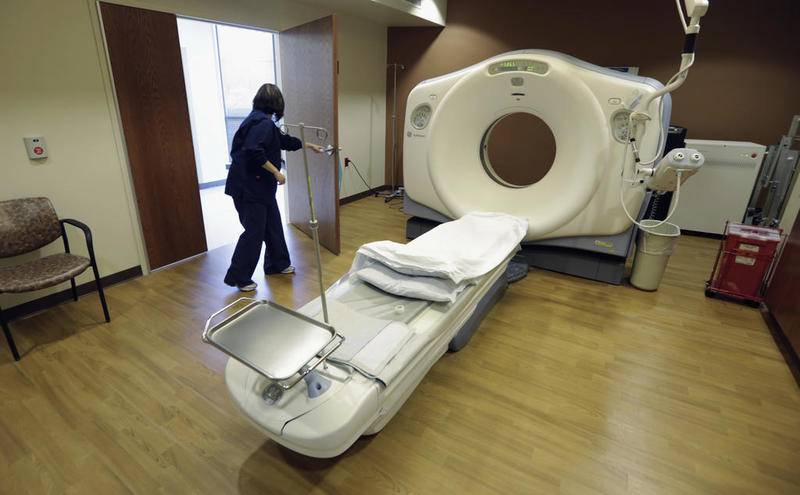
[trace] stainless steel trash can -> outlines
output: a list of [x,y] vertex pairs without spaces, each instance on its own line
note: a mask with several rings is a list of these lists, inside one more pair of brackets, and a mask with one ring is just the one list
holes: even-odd
[[667,222],[662,223],[658,220],[642,220],[637,239],[637,245],[630,282],[633,286],[642,290],[653,291],[658,289],[671,254],[680,236],[680,229],[677,225]]

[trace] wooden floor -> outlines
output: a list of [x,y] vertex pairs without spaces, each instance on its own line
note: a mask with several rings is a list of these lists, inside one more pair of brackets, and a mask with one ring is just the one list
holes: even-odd
[[[103,325],[96,296],[91,295],[12,325],[24,358],[15,365],[4,347],[0,349],[0,494],[65,493],[217,494],[388,493],[452,494],[495,493],[717,494],[800,493],[800,392],[756,309],[703,297],[703,281],[714,259],[715,241],[683,237],[659,292],[647,293],[536,270],[510,288],[464,351],[441,358],[383,433],[360,440],[345,455],[333,460],[308,459],[275,445],[244,419],[229,401],[223,379],[224,356],[200,341],[202,324],[209,314],[239,295],[221,283],[232,248],[225,247],[175,267],[108,289],[113,322]],[[404,215],[373,198],[342,207],[343,256],[324,255],[328,283],[347,270],[357,246],[369,240],[403,238]],[[259,295],[296,307],[314,297],[315,281],[309,240],[291,231],[289,242],[299,274],[259,280]]]

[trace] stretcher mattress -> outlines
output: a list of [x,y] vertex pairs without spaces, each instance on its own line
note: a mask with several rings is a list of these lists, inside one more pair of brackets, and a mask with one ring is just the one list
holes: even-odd
[[[512,253],[492,271],[476,280],[461,293],[453,303],[434,302],[398,297],[374,288],[348,273],[328,290],[329,307],[341,305],[349,310],[374,319],[406,326],[409,333],[402,345],[381,354],[364,353],[362,357],[372,360],[380,370],[374,378],[334,361],[316,370],[331,382],[329,390],[320,397],[310,398],[303,382],[286,392],[278,402],[270,404],[261,397],[270,381],[233,358],[228,361],[225,374],[227,387],[234,402],[246,416],[274,440],[295,451],[315,457],[332,457],[344,451],[361,435],[377,433],[393,416],[431,367],[446,350],[449,343],[473,313],[479,302],[498,279],[502,277]],[[349,330],[351,325],[339,324],[336,329],[354,340],[377,342],[370,334],[358,336]],[[322,310],[317,298],[298,310],[303,314],[316,315]],[[360,344],[344,352],[357,354],[367,349]]]

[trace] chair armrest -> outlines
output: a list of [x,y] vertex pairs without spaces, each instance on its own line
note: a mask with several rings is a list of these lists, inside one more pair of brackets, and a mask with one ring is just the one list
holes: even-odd
[[93,247],[92,233],[90,227],[82,222],[72,219],[60,219],[61,229],[65,248],[65,252],[69,253],[70,251],[69,243],[65,227],[65,223],[77,227],[83,231],[85,238],[88,252],[93,263],[94,263],[95,257]]
[[89,226],[84,223],[74,219],[60,219],[60,224],[69,224],[79,228],[84,231],[85,234],[91,236],[91,230]]

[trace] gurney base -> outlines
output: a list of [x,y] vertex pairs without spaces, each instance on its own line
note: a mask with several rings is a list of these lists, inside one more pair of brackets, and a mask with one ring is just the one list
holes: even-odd
[[503,296],[508,286],[507,280],[505,276],[501,276],[495,281],[486,294],[478,303],[474,312],[450,342],[448,348],[448,352],[457,352],[467,345],[472,336],[478,329],[482,321],[492,308]]

